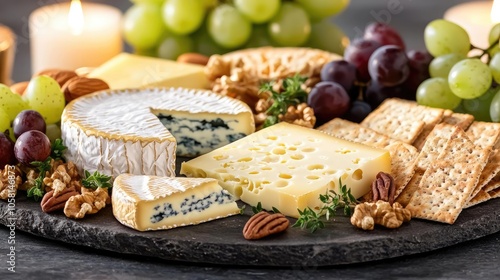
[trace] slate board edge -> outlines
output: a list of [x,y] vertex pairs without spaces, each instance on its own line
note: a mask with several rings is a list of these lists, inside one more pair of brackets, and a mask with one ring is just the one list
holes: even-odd
[[[316,267],[367,262],[427,252],[475,239],[500,231],[500,200],[495,200],[465,211],[481,210],[486,214],[459,219],[455,225],[445,225],[424,221],[430,230],[421,234],[413,235],[392,233],[382,237],[346,243],[327,240],[318,244],[317,240],[302,240],[302,243],[290,246],[278,241],[261,243],[257,242],[249,243],[221,244],[188,240],[171,240],[167,238],[148,237],[139,232],[132,231],[124,227],[123,230],[113,231],[87,223],[71,220],[59,215],[51,215],[26,207],[26,203],[36,204],[29,201],[16,203],[16,230],[21,230],[39,236],[57,241],[125,254],[148,256],[167,260],[196,263],[251,266],[287,266]],[[8,226],[7,203],[0,201],[0,223]],[[108,208],[104,219],[114,223],[114,218]],[[70,232],[80,232],[75,236]]]

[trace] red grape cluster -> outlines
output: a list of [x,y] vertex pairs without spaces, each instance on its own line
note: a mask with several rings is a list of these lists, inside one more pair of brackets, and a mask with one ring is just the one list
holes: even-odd
[[346,48],[343,60],[335,60],[324,65],[321,72],[321,81],[310,91],[308,103],[314,110],[317,118],[317,124],[320,125],[336,117],[341,117],[354,122],[360,122],[385,99],[393,97],[414,100],[416,91],[421,82],[429,77],[429,65],[433,57],[426,51],[406,50],[405,44],[399,33],[389,25],[377,22],[367,25],[363,38],[357,38]]
[[3,169],[8,164],[14,164],[17,162],[28,166],[35,161],[44,161],[51,155],[51,143],[49,139],[46,135],[46,124],[42,115],[34,110],[23,110],[14,119],[12,127],[16,141],[14,142],[10,137],[8,129],[5,133],[0,133],[0,168]]

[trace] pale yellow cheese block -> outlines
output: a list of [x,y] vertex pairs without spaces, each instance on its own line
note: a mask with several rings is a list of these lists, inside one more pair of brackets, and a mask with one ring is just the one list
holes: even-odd
[[271,210],[274,206],[287,216],[298,217],[298,209],[302,210],[307,207],[315,208],[322,205],[318,196],[325,193],[329,190],[339,191],[339,179],[350,188],[353,195],[358,198],[367,193],[377,173],[381,171],[391,173],[391,159],[388,151],[336,138],[319,131],[287,123],[280,123],[259,131],[239,140],[182,164],[181,173],[189,177],[207,177],[219,180],[219,184],[234,196],[251,205],[256,205],[260,202],[263,208]]
[[89,73],[88,76],[92,78],[98,78],[104,80],[113,89],[138,88],[151,87],[182,87],[196,89],[209,89],[209,82],[205,75],[203,66],[177,62],[164,59],[135,55],[127,53],[121,53],[103,64]]

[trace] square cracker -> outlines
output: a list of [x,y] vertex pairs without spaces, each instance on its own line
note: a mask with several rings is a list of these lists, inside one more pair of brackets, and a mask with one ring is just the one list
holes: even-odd
[[500,188],[500,173],[496,173],[498,174],[490,180],[483,188],[484,191],[489,192]]
[[410,210],[413,217],[451,224],[455,222],[469,198],[477,183],[491,151],[489,148],[483,149],[477,146],[467,138],[463,130],[458,129],[451,136],[444,149],[439,156],[425,172],[417,190],[413,195],[406,208]]
[[491,197],[488,193],[483,190],[481,190],[465,204],[464,208],[468,208],[476,205],[491,199]]
[[484,147],[494,147],[498,143],[500,136],[500,123],[482,122],[473,122],[466,131],[470,139],[477,145]]
[[426,123],[411,111],[421,111],[417,107],[416,103],[408,101],[393,98],[391,99],[387,99],[376,109],[365,118],[361,124],[361,125],[386,135],[393,138],[409,144],[413,143],[423,129]]
[[438,157],[453,134],[460,130],[463,132],[459,127],[453,125],[443,124],[437,124],[427,138],[427,139],[415,162],[415,170],[414,175],[398,196],[396,197],[396,201],[400,203],[401,205],[406,206],[410,200],[414,192],[417,190],[424,173],[429,167]]
[[469,114],[455,113],[453,113],[449,115],[445,115],[442,120],[442,123],[451,124],[451,125],[455,125],[462,128],[465,132],[468,128],[474,121],[474,116]]
[[394,183],[396,188],[395,193],[395,198],[400,194],[411,179],[415,172],[415,166],[418,153],[415,147],[411,146],[411,145],[400,142],[401,143],[395,143],[388,146],[385,149],[389,151],[391,158],[391,174],[393,177]]
[[494,189],[488,192],[488,195],[489,193],[491,199],[500,197],[500,187],[495,189]]
[[500,151],[498,150],[493,150],[490,155],[489,159],[485,167],[482,172],[478,183],[475,189],[471,195],[471,199],[482,190],[484,190],[486,185],[500,172]]

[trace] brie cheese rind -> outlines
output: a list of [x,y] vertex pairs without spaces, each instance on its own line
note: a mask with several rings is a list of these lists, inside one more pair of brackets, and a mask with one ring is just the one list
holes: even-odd
[[153,88],[145,89],[104,91],[81,97],[69,103],[62,114],[61,126],[62,138],[67,148],[64,155],[68,161],[73,161],[82,173],[83,169],[92,172],[97,170],[114,178],[123,173],[165,176],[175,176],[175,168],[176,150],[178,156],[193,156],[206,153],[252,133],[255,129],[252,111],[246,104],[238,100],[203,90],[190,90],[179,88]]
[[237,214],[241,211],[231,195],[220,187],[215,179],[189,178],[174,178],[142,175],[122,174],[115,179],[112,192],[112,204],[113,214],[118,221],[124,225],[141,231],[167,229],[189,225],[193,225]]

